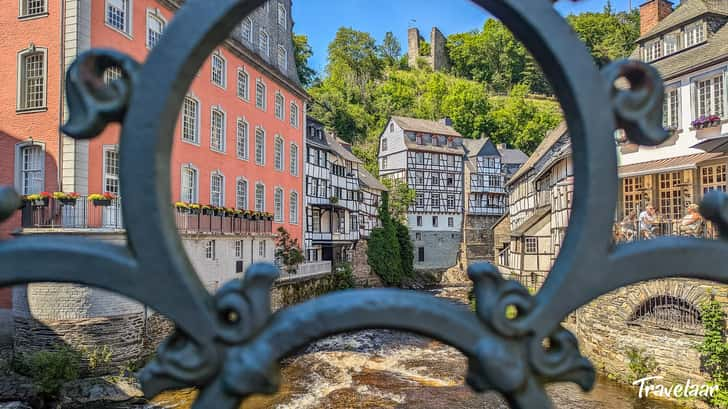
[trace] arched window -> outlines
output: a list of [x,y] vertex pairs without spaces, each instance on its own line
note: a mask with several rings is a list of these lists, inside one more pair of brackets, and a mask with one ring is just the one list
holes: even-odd
[[274,221],[278,223],[283,223],[284,219],[284,206],[283,202],[284,198],[284,193],[282,188],[276,187],[274,194]]
[[692,303],[682,298],[669,295],[659,295],[650,298],[645,301],[635,310],[630,318],[629,322],[635,324],[648,324],[653,325],[670,330],[680,330],[694,332],[702,332],[701,317],[699,309]]
[[215,171],[211,173],[210,192],[210,203],[212,206],[216,206],[220,207],[224,206],[224,176],[220,173]]
[[284,72],[286,72],[288,67],[287,51],[284,46],[280,45],[278,47],[277,59],[278,67]]
[[248,208],[248,182],[242,178],[238,178],[236,186],[236,209],[247,210]]
[[274,165],[276,170],[283,171],[284,169],[284,151],[283,153],[284,145],[284,140],[280,135],[276,135],[274,143]]
[[290,193],[289,204],[289,222],[292,224],[298,224],[298,193],[294,191]]
[[242,27],[242,37],[250,43],[253,43],[254,38],[253,37],[253,21],[251,17],[247,17],[247,18],[243,20]]

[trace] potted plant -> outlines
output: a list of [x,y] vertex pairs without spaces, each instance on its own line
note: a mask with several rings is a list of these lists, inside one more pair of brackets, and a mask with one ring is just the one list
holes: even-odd
[[54,192],[53,195],[54,199],[58,200],[62,205],[75,205],[77,201],[80,196],[78,193],[74,192],[67,193],[61,192]]
[[709,115],[707,116],[702,116],[692,121],[691,124],[694,129],[701,129],[706,128],[715,127],[720,125],[721,119],[718,115]]
[[116,199],[116,197],[113,193],[107,192],[102,193],[104,194],[92,194],[88,196],[88,200],[92,202],[96,206],[101,206],[103,207],[111,205],[112,200]]
[[51,196],[50,192],[42,192],[37,194],[33,194],[25,196],[25,200],[30,203],[32,207],[47,207],[49,203]]
[[201,205],[196,203],[193,203],[188,206],[190,214],[200,214],[201,210]]

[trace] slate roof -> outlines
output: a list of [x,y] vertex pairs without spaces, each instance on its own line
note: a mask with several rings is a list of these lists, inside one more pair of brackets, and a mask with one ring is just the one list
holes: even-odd
[[528,159],[528,155],[518,149],[514,149],[506,148],[504,149],[498,149],[501,156],[501,162],[505,164],[524,164]]
[[331,149],[334,153],[340,156],[345,159],[358,164],[364,163],[352,153],[343,146],[336,137],[327,132],[324,132],[327,144]]
[[534,152],[515,174],[510,179],[506,185],[510,185],[534,167],[538,162],[550,149],[568,130],[567,126],[565,121],[562,121],[557,127],[548,134],[546,136],[539,146],[536,148]]
[[490,144],[490,138],[482,138],[478,139],[464,139],[463,144],[466,150],[467,156],[471,158],[482,156],[500,156],[500,153],[492,142]]
[[728,16],[728,0],[683,0],[675,9],[652,29],[645,34],[639,37],[637,41],[641,41],[678,27],[689,21],[707,13],[711,13]]
[[462,137],[455,129],[440,122],[436,121],[405,117],[393,116],[392,119],[396,124],[406,131],[420,132],[447,136]]
[[370,188],[377,190],[384,191],[388,191],[385,185],[384,185],[375,177],[362,167],[358,169],[359,175],[359,179],[361,183]]

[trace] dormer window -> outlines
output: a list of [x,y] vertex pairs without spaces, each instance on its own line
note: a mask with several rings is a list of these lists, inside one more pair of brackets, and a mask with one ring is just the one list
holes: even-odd
[[701,43],[705,40],[704,26],[702,21],[698,21],[685,27],[685,46],[688,47]]
[[669,55],[675,53],[679,48],[678,40],[679,38],[677,33],[672,33],[664,36],[664,54]]
[[416,135],[416,143],[419,145],[423,145],[423,136],[421,135]]
[[649,62],[658,59],[662,57],[662,43],[661,39],[657,39],[648,42],[644,44],[645,61]]

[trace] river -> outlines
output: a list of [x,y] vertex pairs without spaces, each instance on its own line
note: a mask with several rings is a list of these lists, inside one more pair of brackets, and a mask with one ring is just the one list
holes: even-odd
[[[284,362],[282,373],[283,381],[281,390],[276,396],[254,396],[243,404],[243,409],[424,409],[493,409],[508,408],[505,403],[496,393],[476,394],[463,384],[466,371],[466,359],[455,349],[423,337],[389,330],[370,330],[328,338],[308,347],[303,353]],[[552,385],[547,389],[557,408],[598,409],[672,409],[680,407],[664,402],[639,400],[634,390],[623,387],[601,377],[592,393],[582,393],[578,387],[566,384]],[[154,407],[174,409],[189,409],[195,396],[194,390],[163,394],[153,401]],[[432,291],[437,295],[463,303],[468,287],[446,287]]]

